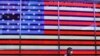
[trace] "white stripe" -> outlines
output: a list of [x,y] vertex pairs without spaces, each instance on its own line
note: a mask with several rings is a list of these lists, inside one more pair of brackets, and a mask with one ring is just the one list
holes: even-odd
[[100,36],[96,36],[96,39],[99,40],[100,40]]
[[66,48],[71,47],[73,49],[95,49],[95,47],[93,46],[61,46],[60,49],[68,49]]
[[[94,29],[93,25],[89,25],[91,26],[59,26],[59,29],[66,30],[94,30]],[[48,25],[44,26],[44,29],[58,29],[58,26],[46,26]],[[100,27],[96,27],[96,30],[100,30]]]
[[[93,12],[93,8],[88,8],[76,7],[59,7],[59,10],[72,11],[82,11]],[[47,10],[58,10],[57,6],[45,6],[44,9]],[[100,12],[100,9],[95,9],[96,12]]]
[[[21,46],[22,49],[26,49],[30,50],[28,49],[32,50],[32,49],[36,50],[43,49],[43,50],[48,49],[58,49],[58,46]],[[60,49],[68,49],[66,48],[71,47],[73,49],[94,49],[96,47],[92,46],[60,46]]]
[[9,49],[10,50],[15,49],[19,49],[19,46],[17,45],[0,45],[0,50],[8,50]]
[[[54,36],[46,35],[22,35],[21,38],[24,39],[58,39],[58,36]],[[73,39],[86,40],[94,40],[96,38],[93,36],[60,36],[60,39],[67,39],[65,40],[69,39],[67,40],[72,39],[73,41]],[[99,37],[98,35],[97,40],[100,40],[100,36]]]
[[26,49],[30,50],[35,49],[33,50],[38,50],[43,49],[41,50],[50,49],[58,49],[58,46],[21,46],[21,49]]
[[[38,46],[34,45],[21,45],[21,49],[26,50],[52,50],[50,49],[57,50],[58,48],[58,46],[48,46],[36,45]],[[60,49],[68,49],[66,48],[71,47],[73,49],[95,49],[95,47],[93,46],[60,46]],[[0,45],[0,50],[8,50],[19,49],[19,45]],[[100,46],[97,46],[98,49],[100,49]]]
[[[90,21],[94,21],[94,18],[92,17],[77,17],[65,16],[60,16],[59,19],[62,20],[81,20]],[[44,16],[44,19],[54,20],[58,20],[58,17],[56,16]],[[96,18],[95,17],[96,21],[100,21],[100,18]]]
[[[21,39],[58,39],[58,36],[45,35],[21,35]],[[94,36],[60,36],[60,39],[67,39],[65,40],[69,39],[67,40],[71,39],[75,39],[86,40],[94,40]],[[19,35],[0,35],[0,39],[19,39]],[[100,36],[95,37],[98,39],[96,40],[100,40]]]
[[[94,30],[94,27],[92,26],[59,26],[60,29],[67,30]],[[58,26],[44,26],[44,29],[58,29]],[[95,27],[98,29],[96,30],[100,30],[100,28],[99,27]]]
[[58,39],[58,36],[51,36],[47,35],[49,36],[43,35],[22,35],[21,38],[24,39]]
[[[21,39],[57,39],[59,37],[57,36],[52,36],[40,35],[21,35]],[[20,36],[18,35],[0,35],[0,39],[20,39]]]
[[19,35],[0,35],[0,39],[19,39]]
[[[60,39],[66,39],[66,40],[68,39],[75,40],[73,39],[78,40],[94,40],[95,39],[94,36],[60,36]],[[100,38],[96,39],[99,40],[100,40]]]

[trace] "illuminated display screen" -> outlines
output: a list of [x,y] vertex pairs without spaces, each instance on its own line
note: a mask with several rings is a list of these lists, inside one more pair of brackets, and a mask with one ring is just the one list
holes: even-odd
[[[66,3],[60,2],[59,7],[58,7],[58,4],[57,4],[58,2],[56,1],[56,2],[44,2],[44,0],[42,0],[40,1],[38,0],[36,1],[36,0],[33,1],[33,0],[31,1],[31,0],[28,1],[27,0],[24,0],[21,3],[20,0],[15,0],[15,1],[13,1],[12,0],[10,1],[8,0],[6,2],[3,0],[0,2],[0,5],[1,7],[0,8],[1,10],[0,10],[0,26],[2,27],[0,28],[0,34],[2,34],[5,35],[6,33],[8,35],[10,34],[10,35],[14,35],[15,34],[15,35],[22,34],[22,35],[30,35],[31,34],[31,35],[34,35],[35,34],[35,35],[41,35],[41,34],[44,35],[47,34],[48,35],[49,34],[49,35],[58,35],[58,29],[60,29],[60,30],[85,30],[85,28],[88,26],[90,27],[90,29],[86,29],[86,30],[95,30],[93,29],[95,27],[92,25],[91,27],[90,24],[87,23],[93,23],[94,24],[94,22],[87,22],[87,21],[93,21],[94,20],[93,17],[95,16],[93,15],[93,4],[90,3],[89,4],[81,4],[81,3],[78,3],[78,4],[80,4],[80,5],[77,5],[77,3],[73,3],[74,4],[66,2]],[[73,35],[74,33],[71,33],[69,34],[68,31],[62,31],[60,32],[62,35]],[[79,35],[87,35],[87,32],[85,34],[84,31],[83,32],[84,34],[80,34],[80,32],[82,32],[82,31],[76,31],[77,33],[76,35],[79,34]],[[87,24],[84,24],[86,27],[84,28],[84,26],[82,26],[83,24],[81,24],[81,23],[85,23],[86,22]],[[96,15],[96,17],[100,17],[100,15],[99,14]],[[93,35],[92,32],[90,31],[90,35]],[[99,9],[96,9],[97,10],[96,12],[99,12]],[[81,27],[79,26],[77,27],[77,25],[81,25]],[[58,12],[58,8],[60,12]],[[69,32],[73,32],[73,31],[69,31]],[[58,16],[58,13],[59,13],[59,16]],[[76,26],[73,26],[73,25],[76,25]],[[51,33],[51,32],[54,32],[54,33]],[[58,23],[59,20],[60,22]],[[71,22],[73,22],[72,24]],[[73,27],[75,27],[75,29]],[[63,32],[65,32],[64,34]],[[70,23],[70,24],[67,24]],[[80,24],[77,24],[80,23]],[[68,6],[66,7],[66,6]],[[52,22],[50,23],[50,22]],[[76,23],[74,24],[74,23]],[[45,0],[46,1],[46,0]],[[78,0],[77,1],[78,1]],[[79,1],[80,2],[80,1]],[[87,1],[88,2],[88,1]],[[85,2],[86,3],[86,2]],[[72,4],[72,5],[71,5]],[[81,19],[80,18],[81,18]],[[89,19],[88,18],[89,18]],[[87,19],[88,19],[88,20]],[[80,21],[79,21],[80,20]],[[74,31],[75,32],[75,31]],[[61,33],[62,32],[62,33]]]
[[[98,0],[96,0],[94,3],[94,0],[86,0],[88,1],[82,0],[0,0],[0,55],[3,54],[8,55],[8,54],[13,56],[18,54],[27,55],[35,55],[33,56],[40,55],[58,55],[63,55],[67,53],[66,51],[70,46],[73,50],[73,55],[75,54],[85,55],[89,55],[94,54],[92,55],[98,54],[100,55],[100,16],[100,1]],[[96,50],[98,50],[98,53],[96,53]]]

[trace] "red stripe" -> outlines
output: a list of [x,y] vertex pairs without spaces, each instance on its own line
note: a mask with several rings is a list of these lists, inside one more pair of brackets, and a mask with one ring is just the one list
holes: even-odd
[[[45,45],[45,44],[48,45],[52,45],[50,44],[54,45],[57,45],[58,44],[58,40],[51,40],[53,41],[49,40],[23,40],[22,39],[21,44],[31,44],[35,45],[33,44]],[[63,41],[60,41],[60,45],[92,45],[96,43],[93,41],[70,41],[64,40],[66,41],[61,40]],[[97,41],[97,45],[100,45],[100,41]]]
[[[58,56],[60,55],[58,54],[50,54],[52,55],[46,54],[48,55],[42,54],[43,55],[39,54],[37,55],[33,54],[35,55],[0,55],[1,56]],[[61,55],[59,56],[64,56],[65,55]],[[77,55],[72,55],[75,56]],[[84,56],[84,55],[80,55],[83,56]],[[90,55],[93,56],[95,55]],[[79,56],[78,54],[77,56]],[[89,54],[88,56],[90,56]],[[86,56],[87,55],[85,55],[85,56]]]
[[[14,45],[21,44],[28,45],[26,44],[33,45],[58,45],[58,40],[0,40],[0,44],[5,44]],[[86,41],[76,40],[77,41],[73,40],[69,40],[71,41],[65,40],[60,40],[60,45],[94,45],[96,43],[93,41],[88,41],[90,40]],[[96,41],[97,45],[100,45],[100,41]],[[80,36],[80,38],[81,38],[81,37]]]
[[95,5],[97,6],[96,7],[100,8],[100,3]]
[[[52,55],[46,54],[48,55],[42,54],[42,56],[59,56],[59,54],[50,54]],[[36,54],[32,55],[20,55],[23,56],[41,56],[41,54],[35,55]],[[0,55],[1,56],[20,56],[18,55]],[[80,55],[83,56],[96,56],[94,55]],[[64,54],[60,54],[60,56],[64,56]],[[74,56],[81,56],[79,55],[71,55]],[[98,56],[99,56],[99,55],[98,54]]]
[[[93,7],[93,4],[80,3],[75,3],[65,2],[67,3],[63,2],[59,2],[59,5],[62,6],[73,6],[78,7],[76,6],[83,7]],[[47,6],[49,5],[56,6],[58,5],[58,2],[47,2],[43,3]],[[96,7],[100,7],[99,3]]]
[[[60,15],[69,16],[93,16],[93,13],[89,13],[81,12],[60,12],[59,16]],[[47,15],[58,15],[58,12],[54,11],[45,11],[44,14]],[[100,15],[100,13],[96,13],[96,15],[95,16],[99,17]]]
[[[86,22],[76,21],[78,22],[72,21],[65,21],[67,20],[63,21],[60,20],[59,23],[61,25],[78,25],[85,26],[83,25],[88,26],[93,26],[94,24],[94,22],[88,22],[84,21]],[[49,20],[45,20],[44,24],[47,25],[58,25],[58,21],[56,19],[55,21]],[[96,26],[100,26],[100,22],[96,22]],[[80,19],[81,19],[81,18],[80,17]],[[50,24],[50,22],[51,22],[51,23]]]
[[0,55],[5,54],[5,55],[8,54],[58,54],[58,51],[57,50],[53,51],[47,50],[20,50],[22,51],[16,50],[0,50]]
[[[63,2],[59,2],[59,6],[69,6],[82,7],[92,7],[93,9],[93,4],[83,3],[78,3],[74,2],[76,3],[66,2],[67,3]],[[47,7],[49,5],[53,6],[57,6],[58,4],[58,2],[46,2],[44,3]],[[100,8],[100,4],[96,4],[96,7],[99,8]]]
[[15,44],[20,44],[20,40],[9,40],[5,39],[7,40],[0,40],[0,45],[5,44],[11,45],[12,44],[17,45]]
[[[60,31],[60,35],[93,35],[94,37],[94,31],[70,31],[72,30],[68,31],[66,30],[64,31]],[[55,30],[52,30],[48,31],[50,30],[45,30],[44,34],[45,33],[46,34],[53,35],[51,34],[58,35],[58,30],[53,31]],[[98,36],[99,34],[100,36],[100,32],[96,32]]]
[[91,54],[91,55],[95,54],[95,51],[80,51],[82,50],[78,51],[80,50],[72,52],[75,54]]
[[[41,56],[41,55],[42,54],[38,55],[40,54],[36,55],[0,55],[0,56]],[[54,55],[56,54],[48,55],[50,54],[46,55],[45,54],[43,55],[42,56],[58,56],[60,55],[59,54]],[[60,56],[64,56],[65,55],[61,55]],[[76,56],[75,54],[74,56]],[[91,56],[93,56],[92,54]],[[79,56],[79,55],[78,54],[78,56]],[[82,56],[83,56],[83,55],[82,54]],[[85,56],[86,56],[86,55],[85,54]],[[88,54],[88,56],[89,56],[89,55]]]
[[17,50],[0,50],[0,55],[5,54],[5,55],[8,54],[19,54],[19,51]]
[[[89,26],[90,26],[94,24],[94,22],[80,22],[68,21],[59,21],[60,25],[79,25],[84,26],[82,25]],[[55,21],[45,20],[45,24],[48,25],[58,25],[58,21],[56,19]],[[100,26],[100,22],[99,23],[98,21],[97,26]],[[80,17],[80,19],[81,19],[81,18]],[[51,23],[50,24],[50,22],[51,22]]]
[[[3,54],[7,55],[5,54],[36,54],[40,55],[41,54],[42,55],[43,54],[47,55],[45,54],[59,54],[57,50],[20,50],[22,51],[14,50],[0,50],[0,54],[2,55]],[[73,53],[71,54],[88,54],[86,55],[91,54],[91,55],[95,54],[95,51],[91,50],[73,50]],[[60,50],[60,54],[65,54],[66,52],[66,50]],[[97,51],[97,54],[100,54],[100,51]]]
[[58,25],[58,20],[55,21],[45,20],[44,24],[49,25]]

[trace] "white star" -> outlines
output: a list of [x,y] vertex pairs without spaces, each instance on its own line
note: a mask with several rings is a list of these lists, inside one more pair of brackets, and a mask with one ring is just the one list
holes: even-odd
[[38,12],[41,12],[39,9]]
[[19,32],[19,30],[16,31]]
[[35,22],[35,20],[32,21]]
[[12,26],[12,28],[15,28],[15,26]]
[[11,23],[7,22],[7,26],[8,25]]
[[28,19],[30,19],[30,16],[28,16]]
[[4,21],[4,19],[1,20]]
[[29,32],[30,32],[29,28],[28,31]]
[[25,22],[25,20],[22,21]]
[[7,32],[9,32],[9,29],[7,29]]
[[2,8],[5,8],[5,6],[2,6]]
[[15,15],[14,11],[12,14]]
[[25,13],[22,14],[25,15]]
[[25,26],[22,26],[22,28],[25,28]]
[[10,3],[7,4],[10,5]]
[[42,5],[40,4],[39,2],[38,6]]
[[21,10],[18,9],[17,11],[19,12]]
[[32,14],[35,15],[35,13]]
[[40,32],[40,30],[37,31]]
[[30,12],[30,9],[27,11]]
[[1,28],[4,28],[4,26],[1,26]]
[[34,28],[35,28],[35,26],[31,27]]
[[19,25],[19,23],[16,24]]
[[28,23],[28,27],[30,24],[31,23]]
[[11,7],[14,9],[15,7],[16,6]]
[[23,6],[23,9],[25,9],[25,6]]
[[7,12],[11,11],[9,10],[8,8]]
[[40,23],[38,23],[38,26],[40,26]]
[[32,5],[30,4],[32,3],[28,3],[28,6]]
[[17,4],[20,5],[20,3]]
[[37,17],[40,19],[42,17]]
[[3,11],[2,15],[6,14],[4,13]]
[[35,7],[32,8],[35,9]]
[[13,18],[12,21],[15,21]]

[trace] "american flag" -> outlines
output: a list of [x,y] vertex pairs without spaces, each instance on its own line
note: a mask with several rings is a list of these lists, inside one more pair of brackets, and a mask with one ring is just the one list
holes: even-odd
[[[23,55],[27,54],[34,55],[36,56],[37,54],[41,55],[46,54],[44,55],[51,54],[62,54],[62,55],[66,54],[66,49],[70,46],[73,50],[72,54],[79,54],[90,55],[99,54],[100,56],[100,26],[100,4],[94,4],[91,2],[70,2],[63,1],[63,0],[59,2],[55,1],[54,2],[45,0],[0,0],[0,55],[4,54],[9,55],[14,54],[23,54]],[[98,50],[96,54],[95,50],[95,45],[98,45],[96,46]],[[97,39],[96,44],[95,43],[95,35]],[[59,51],[59,47],[60,45],[60,49]],[[95,14],[94,12],[95,10]]]

